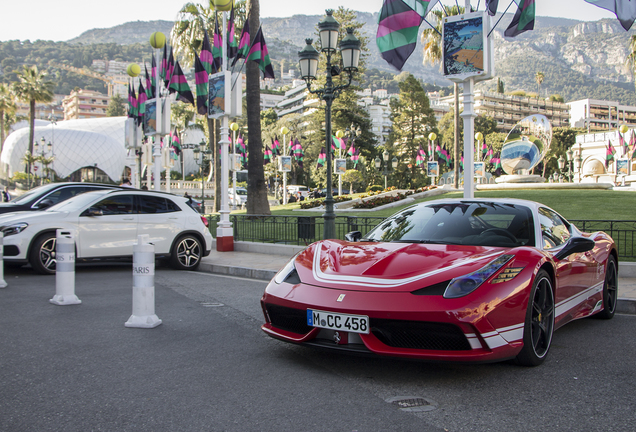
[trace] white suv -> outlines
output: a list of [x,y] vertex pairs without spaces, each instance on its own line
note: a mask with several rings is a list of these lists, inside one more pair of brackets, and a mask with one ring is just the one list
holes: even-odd
[[212,241],[206,219],[189,206],[186,198],[160,192],[126,189],[89,192],[71,198],[44,211],[9,213],[0,216],[0,229],[4,234],[4,260],[8,263],[23,264],[30,263],[36,272],[43,274],[55,274],[56,257],[56,229],[75,229],[76,257],[77,261],[111,258],[131,257],[133,246],[137,241],[137,235],[148,234],[150,243],[154,244],[156,257],[168,257],[173,268],[191,270],[197,268],[202,258],[210,253]]

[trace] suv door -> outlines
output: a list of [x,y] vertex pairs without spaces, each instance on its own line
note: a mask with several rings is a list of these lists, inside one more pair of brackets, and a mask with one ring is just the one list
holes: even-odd
[[162,196],[146,195],[137,195],[138,227],[138,235],[148,234],[150,238],[149,242],[155,244],[155,253],[160,254],[165,254],[170,252],[170,248],[175,237],[179,235],[183,230],[185,222],[185,217],[180,207],[168,198]]
[[[134,195],[130,194],[110,195],[101,200],[80,214],[78,224],[79,229],[78,244],[78,252],[79,258],[123,256],[132,256],[132,246],[137,242],[137,231],[138,217],[133,211]],[[102,214],[90,216],[88,212],[97,212]]]

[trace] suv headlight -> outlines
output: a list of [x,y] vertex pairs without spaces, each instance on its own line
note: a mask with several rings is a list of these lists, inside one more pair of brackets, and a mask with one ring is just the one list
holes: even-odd
[[21,232],[28,227],[27,223],[21,222],[23,223],[17,223],[15,224],[2,227],[1,229],[5,237],[17,234]]

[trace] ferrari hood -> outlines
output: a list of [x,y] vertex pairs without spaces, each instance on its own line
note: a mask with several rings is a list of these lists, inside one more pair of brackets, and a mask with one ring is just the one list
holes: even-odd
[[415,289],[448,280],[475,271],[503,253],[504,248],[495,247],[401,243],[352,243],[335,240],[326,240],[313,244],[296,258],[296,268],[303,283],[353,290],[385,289],[390,290]]

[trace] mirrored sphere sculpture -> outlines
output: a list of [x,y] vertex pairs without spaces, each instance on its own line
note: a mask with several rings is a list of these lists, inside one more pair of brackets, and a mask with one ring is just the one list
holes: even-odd
[[548,119],[544,115],[535,114],[522,119],[511,131],[508,135],[502,147],[501,156],[501,162],[503,170],[510,175],[528,175],[544,158],[549,148],[552,138],[552,128]]

